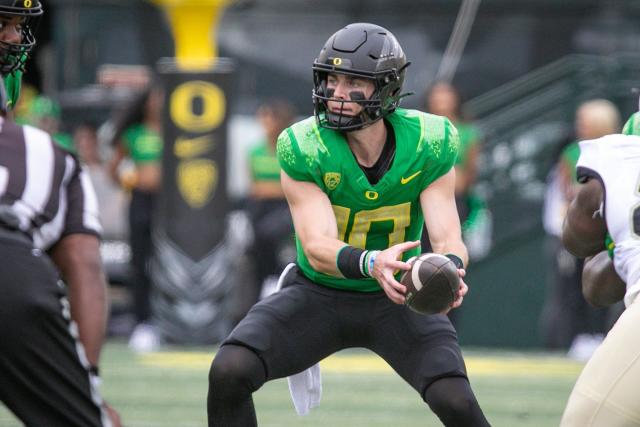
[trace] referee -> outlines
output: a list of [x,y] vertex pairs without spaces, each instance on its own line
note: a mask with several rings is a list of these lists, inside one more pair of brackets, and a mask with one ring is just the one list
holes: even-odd
[[35,43],[31,30],[31,19],[42,13],[40,2],[36,0],[26,1],[0,0],[0,69],[5,83],[0,85],[0,275],[0,400],[27,426],[67,427],[120,426],[119,416],[101,398],[97,390],[99,353],[104,337],[107,311],[105,290],[106,286],[99,255],[99,225],[97,201],[89,180],[77,158],[57,147],[47,133],[29,126],[19,126],[7,118],[7,106],[15,101],[14,92],[8,99],[5,85],[22,67],[28,51]]

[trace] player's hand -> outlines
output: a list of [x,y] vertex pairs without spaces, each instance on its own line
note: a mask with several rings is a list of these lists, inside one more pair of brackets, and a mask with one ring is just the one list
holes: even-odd
[[400,260],[403,253],[420,246],[420,241],[412,241],[398,244],[390,247],[378,253],[375,259],[373,270],[371,273],[372,277],[376,279],[389,298],[396,304],[404,304],[405,300],[406,287],[397,281],[393,275],[397,270],[406,271],[411,269],[411,264]]
[[113,427],[122,427],[121,420],[119,415],[116,410],[111,407],[106,401],[103,401],[103,405],[112,423]]
[[457,297],[447,310],[444,311],[443,314],[446,314],[452,309],[460,307],[462,304],[464,296],[468,293],[468,287],[466,283],[465,283],[463,279],[466,274],[466,269],[457,269],[460,277],[460,283],[457,294]]

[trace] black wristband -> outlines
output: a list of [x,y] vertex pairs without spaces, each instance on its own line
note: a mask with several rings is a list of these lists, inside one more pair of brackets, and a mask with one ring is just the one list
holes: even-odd
[[337,258],[337,268],[345,278],[354,279],[359,279],[366,278],[363,262],[367,251],[351,246],[345,246],[339,250]]
[[452,253],[444,255],[447,257],[455,264],[458,269],[463,269],[464,267],[464,265],[462,259],[456,255]]
[[88,371],[95,376],[100,376],[99,372],[99,368],[95,365],[90,365]]

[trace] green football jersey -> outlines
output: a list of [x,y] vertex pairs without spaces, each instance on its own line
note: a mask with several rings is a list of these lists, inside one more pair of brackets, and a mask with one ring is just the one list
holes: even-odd
[[640,112],[636,112],[630,117],[624,126],[622,133],[628,135],[633,135],[640,136]]
[[[448,119],[414,110],[399,109],[385,118],[393,127],[396,140],[396,152],[392,165],[376,185],[372,185],[358,164],[344,136],[341,132],[318,127],[315,118],[311,117],[295,124],[282,132],[278,139],[277,152],[281,168],[292,178],[299,181],[313,182],[326,193],[331,202],[337,223],[339,239],[352,246],[370,250],[383,250],[400,242],[420,240],[424,221],[419,199],[421,192],[431,183],[449,171],[455,163],[459,148],[458,132]],[[365,292],[380,291],[380,286],[374,278],[356,279],[339,278],[316,271],[311,266],[301,247],[300,241],[296,237],[298,265],[307,277],[320,284],[335,288]],[[420,248],[404,253],[404,260],[420,253]]]

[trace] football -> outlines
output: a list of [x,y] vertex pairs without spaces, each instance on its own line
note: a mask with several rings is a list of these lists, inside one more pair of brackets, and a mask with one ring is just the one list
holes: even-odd
[[408,260],[412,265],[411,270],[406,271],[401,277],[400,282],[407,287],[405,304],[414,311],[421,314],[432,314],[439,313],[447,309],[455,300],[460,283],[460,279],[457,268],[449,258],[440,254],[426,253]]

